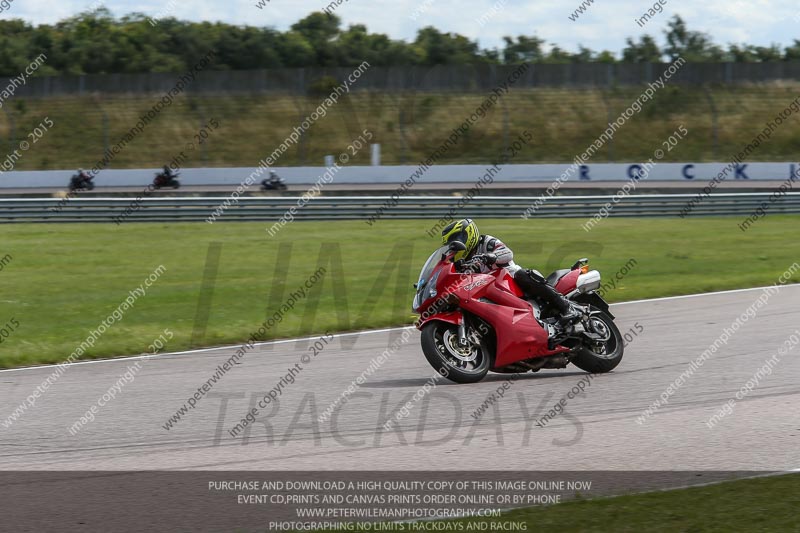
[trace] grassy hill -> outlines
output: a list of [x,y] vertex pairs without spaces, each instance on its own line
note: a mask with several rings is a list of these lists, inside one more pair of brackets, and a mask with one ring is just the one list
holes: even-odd
[[[154,167],[168,162],[183,150],[189,159],[183,166],[255,166],[258,160],[272,152],[321,101],[319,96],[222,94],[194,96],[183,94],[115,158],[112,168]],[[594,162],[645,160],[681,124],[689,130],[688,137],[666,155],[665,161],[704,161],[728,159],[764,128],[764,124],[800,95],[800,84],[711,88],[667,86],[617,133],[615,140],[594,156]],[[535,139],[514,162],[566,162],[582,151],[642,92],[638,87],[614,89],[540,89],[512,91],[447,154],[445,161],[452,163],[484,163],[495,159],[505,144],[527,129]],[[367,127],[382,145],[383,163],[394,164],[418,162],[443,141],[485,98],[484,94],[396,94],[356,92],[338,102],[277,165],[321,165],[325,154],[340,153]],[[15,167],[22,170],[91,167],[108,145],[113,145],[160,99],[160,95],[114,96],[94,96],[41,99],[15,98],[6,103],[0,116],[0,156],[12,151],[47,116],[55,123],[52,129],[23,155]],[[751,160],[795,160],[800,150],[800,114],[790,117],[768,141],[759,147]],[[213,118],[220,123],[203,147],[187,151],[186,144]],[[350,164],[369,164],[369,150],[362,150]]]

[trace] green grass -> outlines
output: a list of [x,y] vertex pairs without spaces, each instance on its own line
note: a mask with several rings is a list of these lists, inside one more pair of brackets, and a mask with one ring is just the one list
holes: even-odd
[[[111,168],[160,167],[184,151],[188,159],[182,166],[252,166],[273,151],[322,100],[315,96],[218,94],[180,97],[114,159]],[[798,95],[798,84],[773,85],[710,89],[666,86],[615,134],[614,139],[593,157],[594,162],[646,160],[681,124],[690,132],[662,161],[728,161]],[[497,159],[504,145],[527,129],[535,138],[513,162],[568,162],[586,149],[643,91],[639,86],[609,89],[556,89],[512,90],[439,161],[453,163],[484,163]],[[413,163],[424,159],[487,98],[484,93],[354,93],[339,101],[305,136],[282,157],[278,165],[320,165],[325,155],[341,153],[366,127],[381,146],[384,164]],[[0,115],[1,152],[11,152],[47,115],[55,124],[17,163],[18,170],[90,167],[101,157],[107,145],[114,145],[160,97],[156,95],[118,96],[96,95],[42,99],[15,98]],[[753,161],[794,161],[800,147],[799,122],[789,119],[750,156]],[[198,130],[212,118],[220,123],[202,149],[184,150]],[[362,150],[349,164],[369,165],[369,150]],[[719,116],[716,149],[710,95]]]
[[[527,522],[527,531],[547,531],[592,533],[689,532],[784,532],[800,530],[797,513],[800,503],[800,475],[784,475],[775,477],[733,481],[701,487],[590,500],[571,501],[550,506],[515,510],[504,514],[499,520],[503,522]],[[466,532],[468,522],[490,522],[491,519],[458,520],[463,524]]]
[[[412,286],[424,260],[437,245],[437,240],[424,235],[434,222],[381,220],[373,228],[360,221],[326,223],[294,222],[272,239],[267,236],[268,223],[164,224],[127,224],[5,225],[0,243],[0,258],[8,254],[14,258],[0,270],[0,327],[13,318],[21,324],[0,346],[0,367],[63,361],[159,264],[167,268],[161,279],[84,356],[90,358],[141,353],[167,327],[176,334],[166,349],[173,351],[190,347],[209,243],[222,242],[221,258],[205,336],[197,345],[216,345],[239,342],[247,338],[319,265],[328,269],[324,280],[266,338],[285,337],[335,330],[353,330],[411,323]],[[617,301],[765,285],[773,283],[798,258],[796,244],[798,217],[769,215],[743,234],[736,226],[738,218],[652,219],[606,219],[587,235],[580,227],[584,219],[540,220],[479,220],[482,231],[501,238],[513,249],[517,263],[546,273],[584,256],[608,279],[632,258],[637,264],[607,299]],[[288,275],[274,277],[278,261],[288,266]]]

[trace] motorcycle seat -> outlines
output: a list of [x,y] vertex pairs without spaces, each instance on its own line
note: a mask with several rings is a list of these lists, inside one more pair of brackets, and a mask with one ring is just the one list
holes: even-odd
[[560,279],[571,271],[570,269],[561,269],[555,271],[549,275],[546,279],[547,284],[552,285],[550,286],[555,286]]

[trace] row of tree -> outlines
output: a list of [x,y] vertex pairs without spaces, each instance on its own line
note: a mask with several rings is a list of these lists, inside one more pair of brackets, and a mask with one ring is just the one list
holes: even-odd
[[595,62],[658,62],[682,57],[691,62],[756,62],[800,60],[800,40],[785,48],[730,44],[726,49],[714,43],[706,34],[689,30],[679,15],[670,20],[664,34],[665,42],[660,46],[654,37],[646,35],[635,41],[629,37],[621,54],[580,47],[577,52],[570,52],[534,36],[504,37],[503,48],[481,49],[478,43],[462,35],[442,32],[433,27],[421,28],[413,42],[394,40],[384,34],[370,33],[364,25],[352,25],[343,29],[340,17],[319,12],[312,13],[283,32],[274,29],[206,22],[194,23],[171,18],[155,21],[142,14],[133,14],[117,19],[104,7],[49,25],[33,26],[21,20],[0,20],[0,75],[14,76],[42,52],[48,57],[37,75],[158,72],[182,72],[212,49],[216,52],[211,69],[224,70],[322,66],[355,66],[366,60],[374,66],[495,63],[512,64],[524,61],[544,63]]

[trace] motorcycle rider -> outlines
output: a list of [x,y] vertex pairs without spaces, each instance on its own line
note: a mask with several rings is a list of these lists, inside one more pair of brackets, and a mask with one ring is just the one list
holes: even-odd
[[76,189],[84,188],[88,187],[91,182],[92,178],[83,168],[79,168],[76,174],[72,176],[71,181],[71,186]]
[[77,169],[77,174],[75,177],[78,182],[88,181],[91,180],[91,176],[82,168]]
[[548,284],[543,276],[534,270],[524,269],[514,263],[512,251],[500,240],[489,235],[481,235],[475,222],[468,218],[452,222],[442,230],[442,244],[447,245],[457,240],[466,246],[465,250],[457,252],[453,258],[458,268],[473,259],[478,259],[478,264],[466,265],[466,268],[483,273],[489,273],[504,267],[511,275],[528,298],[540,298],[559,312],[559,324],[564,328],[581,319],[582,313],[578,307]]
[[164,165],[161,173],[156,176],[155,183],[156,186],[169,186],[172,181],[177,177],[177,173],[174,173],[169,165]]
[[278,185],[278,184],[282,183],[282,179],[280,178],[274,170],[270,170],[269,174],[269,178],[262,180],[262,183],[265,187]]

